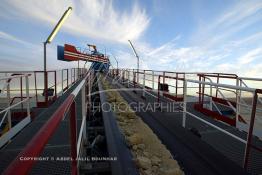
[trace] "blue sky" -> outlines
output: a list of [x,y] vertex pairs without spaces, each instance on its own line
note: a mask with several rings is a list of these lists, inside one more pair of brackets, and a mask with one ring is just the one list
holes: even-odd
[[[135,68],[136,59],[126,40],[132,40],[141,58],[141,67],[147,69],[179,71],[221,72],[236,73],[243,76],[262,77],[262,0],[150,0],[131,1],[115,0],[79,0],[75,1],[61,0],[43,0],[39,1],[33,0],[2,0],[0,6],[0,54],[0,70],[29,70],[42,69],[43,57],[43,43],[59,18],[69,5],[73,7],[73,11],[52,43],[48,47],[48,69],[59,69],[65,67],[72,67],[77,64],[57,61],[56,54],[56,46],[67,43],[84,48],[87,43],[96,44],[102,53],[106,49],[107,53],[115,55],[118,59],[121,67],[126,68]],[[113,66],[116,63],[112,59]]]

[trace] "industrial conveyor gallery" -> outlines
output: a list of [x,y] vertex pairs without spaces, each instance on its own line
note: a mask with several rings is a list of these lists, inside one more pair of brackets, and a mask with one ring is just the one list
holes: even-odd
[[[145,111],[141,110],[136,113],[151,127],[161,140],[181,163],[185,170],[193,174],[198,173],[200,174],[209,170],[214,173],[229,174],[239,174],[233,171],[243,168],[252,174],[260,174],[262,171],[262,153],[261,126],[261,96],[258,95],[262,90],[248,87],[244,80],[248,80],[262,82],[258,79],[239,77],[233,74],[205,73],[187,73],[165,72],[149,70],[124,69],[122,70],[112,70],[107,77],[110,82],[131,105],[142,103],[149,104],[153,106],[157,103],[173,103],[174,112],[167,109],[167,105],[154,111]],[[249,107],[250,114],[244,112],[244,107],[240,106],[245,102],[253,98],[258,98],[253,100]],[[225,80],[229,79],[241,82],[242,86],[236,86]],[[232,91],[236,92],[233,97],[224,92],[227,91]],[[251,92],[251,97],[244,96],[246,90]],[[238,111],[238,118],[233,116],[237,114],[232,110],[234,109]],[[233,101],[237,94],[237,100],[238,106]],[[257,118],[250,122],[252,115]],[[200,103],[204,110],[199,110]],[[195,92],[189,91],[190,88],[195,90]],[[231,108],[232,103],[236,108]],[[210,77],[214,78],[206,82]],[[194,157],[198,157],[194,162]],[[251,112],[253,104],[253,112]],[[210,112],[205,111],[210,110]]]
[[[259,81],[261,80],[241,77],[229,74],[209,73],[188,73],[164,72],[149,70],[128,70],[112,69],[108,71],[96,71],[91,69],[87,71],[71,71],[71,77],[67,73],[66,81],[62,70],[62,87],[55,82],[50,88],[50,95],[41,101],[41,95],[37,98],[29,96],[29,86],[26,86],[27,96],[22,98],[20,104],[23,103],[26,110],[19,113],[25,115],[10,124],[11,128],[4,133],[0,138],[7,133],[10,137],[7,141],[2,138],[3,144],[0,150],[0,171],[4,174],[57,174],[137,174],[141,173],[139,167],[135,161],[132,151],[116,119],[118,114],[112,110],[106,109],[101,110],[101,104],[107,103],[108,99],[102,81],[109,83],[112,91],[117,91],[143,121],[153,132],[172,155],[172,159],[176,160],[185,174],[221,174],[262,174],[262,156],[261,152],[262,144],[259,125],[261,108],[260,99],[261,90],[248,86],[247,81]],[[154,111],[136,111],[134,104],[143,103],[144,106],[151,104],[173,104],[170,109],[160,105]],[[4,110],[4,117],[15,117],[19,108],[13,105]],[[3,80],[20,79],[36,75],[31,72],[24,72],[18,75],[11,75]],[[26,118],[31,119],[22,127],[18,128]],[[47,159],[47,161],[37,159],[21,160],[29,157]],[[91,158],[107,158],[117,158],[117,161]],[[232,92],[234,96],[229,96],[225,91]],[[227,80],[239,82],[232,85]],[[245,93],[251,93],[251,96],[245,96]],[[12,136],[13,130],[18,132]],[[35,102],[34,106],[28,102]],[[40,88],[35,87],[36,91]]]
[[[37,174],[117,174],[138,174],[138,171],[133,161],[130,151],[125,143],[115,121],[115,115],[113,112],[91,111],[89,109],[94,108],[107,100],[105,95],[102,90],[100,83],[96,83],[96,73],[90,69],[90,71],[78,77],[69,88],[60,95],[48,108],[44,108],[34,115],[34,119],[15,136],[10,139],[0,150],[0,171],[4,174]],[[99,160],[106,157],[113,158],[117,158],[117,161]]]

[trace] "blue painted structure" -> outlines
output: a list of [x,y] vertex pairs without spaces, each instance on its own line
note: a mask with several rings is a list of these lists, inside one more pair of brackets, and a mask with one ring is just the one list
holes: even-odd
[[[110,62],[108,63],[96,62],[92,62],[91,67],[89,68],[96,70],[94,71],[98,71],[107,72],[108,71],[110,66]],[[57,59],[61,61],[65,61],[69,62],[71,60],[66,60],[64,57],[64,46],[59,46],[58,44],[57,49]],[[102,53],[98,52],[97,53],[93,53],[93,55],[99,55]]]

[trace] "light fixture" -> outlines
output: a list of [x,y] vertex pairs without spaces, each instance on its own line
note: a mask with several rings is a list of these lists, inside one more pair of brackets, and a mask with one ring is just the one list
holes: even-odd
[[118,69],[118,61],[115,56],[111,53],[111,54],[115,60],[117,64],[117,71]]
[[46,55],[46,46],[49,42],[50,44],[54,38],[61,27],[62,25],[70,14],[72,10],[72,7],[69,7],[64,13],[63,15],[58,22],[55,27],[52,31],[50,35],[49,35],[47,39],[44,43],[44,93],[46,106],[48,106],[48,96],[47,92],[48,88],[48,79],[47,72]]
[[72,10],[72,7],[69,7],[64,13],[62,17],[60,19],[55,27],[49,36],[46,41],[47,43],[51,43],[53,39],[63,24],[70,14]]
[[134,53],[137,58],[137,71],[139,71],[139,57],[131,41],[132,40],[128,40],[128,42],[129,42]]

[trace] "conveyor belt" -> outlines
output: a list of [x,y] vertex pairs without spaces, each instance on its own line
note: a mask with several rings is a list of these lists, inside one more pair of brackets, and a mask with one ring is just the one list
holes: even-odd
[[[210,145],[215,149],[234,162],[240,166],[242,166],[245,149],[245,144],[213,128],[188,115],[187,116],[186,128],[197,128],[197,129],[201,135],[201,139]],[[237,129],[222,122],[213,119],[208,116],[206,116],[200,112],[194,109],[194,103],[188,101],[187,106],[187,111],[188,111],[215,125],[245,140],[246,140],[247,136],[247,132],[242,132]],[[251,155],[249,159],[248,169],[251,174],[262,174],[262,153],[254,149],[251,149]],[[170,122],[176,122],[180,124],[182,123],[182,116],[175,114],[170,114]],[[253,137],[252,142],[257,148],[262,148],[262,141],[257,138],[258,137]],[[146,94],[146,101],[152,102],[157,100],[150,95]],[[170,100],[165,99],[161,97],[161,101],[170,102]],[[137,92],[138,96],[143,95],[141,90]],[[221,106],[222,108],[228,110],[225,106]]]
[[[108,108],[101,112],[103,112],[103,118],[105,130],[106,138],[107,138],[108,152],[110,157],[117,157],[117,161],[110,162],[111,164],[111,170],[113,175],[137,175],[139,174],[137,169],[135,166],[132,156],[131,152],[128,148],[124,137],[121,133],[116,122],[116,118],[114,113],[111,111],[109,109],[109,106],[105,106]],[[107,100],[104,92],[100,83],[99,82],[99,87],[101,104],[105,103]]]
[[[189,131],[185,130],[181,125],[182,121],[182,113],[172,113],[156,111],[157,112],[144,112],[142,111],[137,113],[143,120],[146,124],[147,123],[160,139],[167,147],[174,156],[180,163],[184,169],[186,174],[211,174],[219,174],[223,175],[228,174],[246,174],[244,170],[238,165],[234,162],[205,142],[193,134]],[[125,99],[128,103],[135,102],[142,102],[141,94],[137,93],[137,94],[132,93],[132,91],[127,92],[125,91],[120,91],[120,93]],[[195,123],[201,127],[202,127],[202,131],[208,131],[212,130],[211,128],[191,117],[187,117],[187,123]],[[124,87],[118,83],[115,87],[118,88]],[[152,97],[147,96],[147,103]],[[155,99],[151,99],[151,103],[155,101]],[[214,137],[217,135],[214,131],[213,136]],[[188,125],[185,127],[189,127]]]

